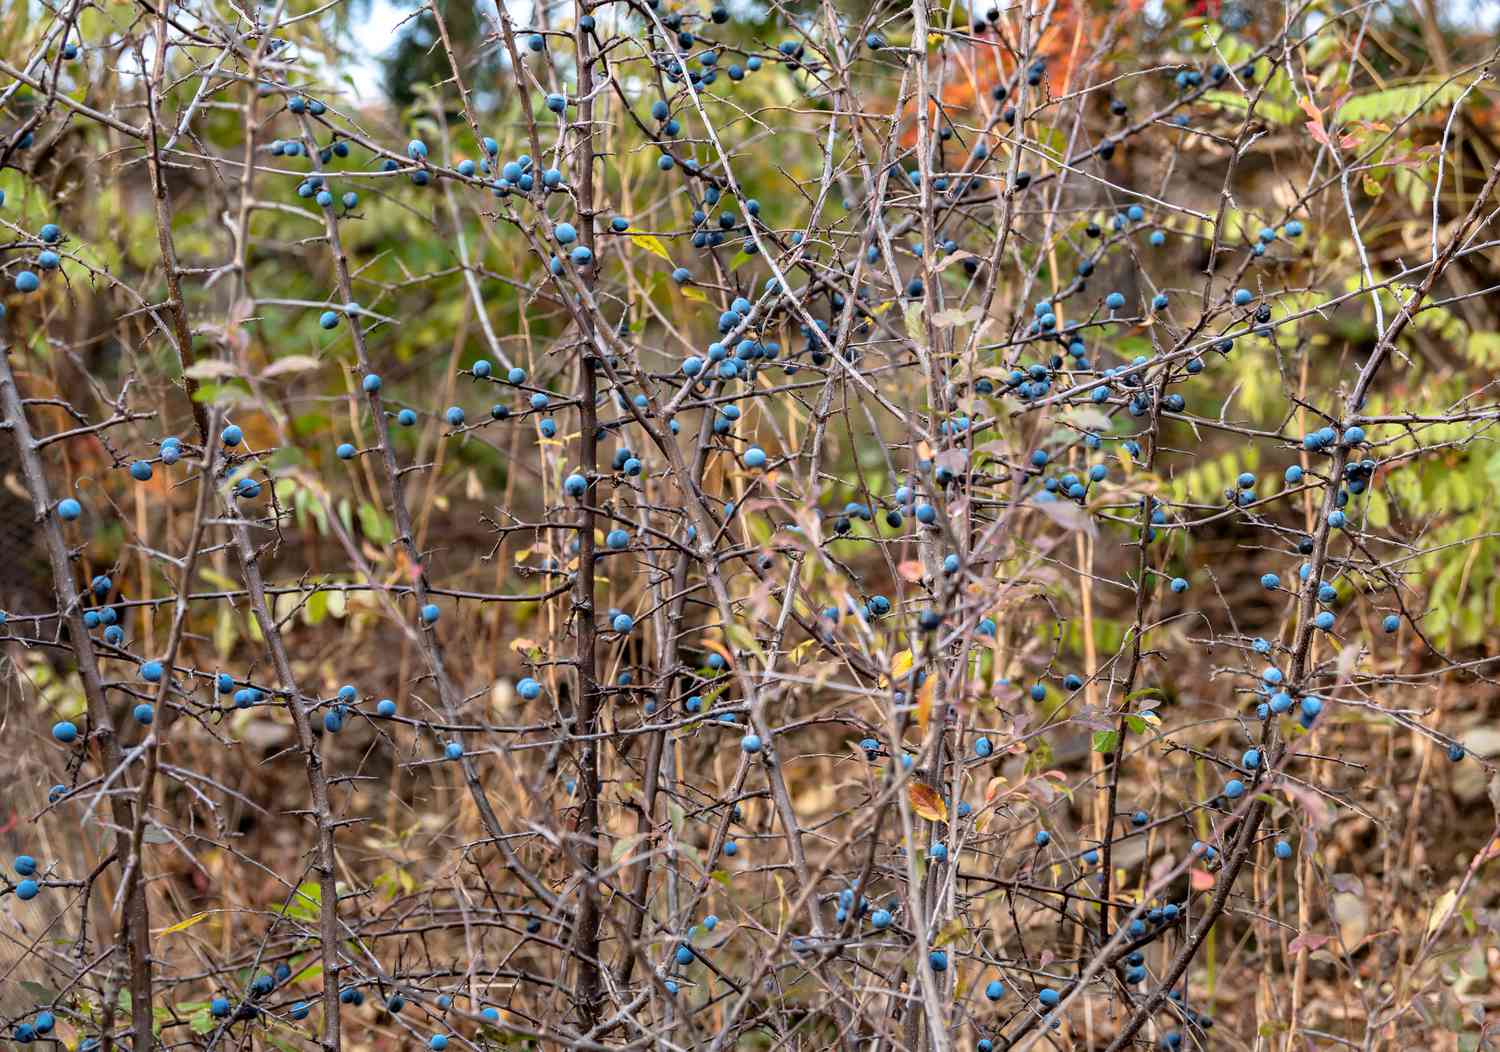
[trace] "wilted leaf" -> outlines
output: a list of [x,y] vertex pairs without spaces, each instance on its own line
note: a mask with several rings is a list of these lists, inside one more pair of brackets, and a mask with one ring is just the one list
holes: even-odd
[[1277,787],[1296,803],[1307,817],[1309,826],[1315,831],[1327,828],[1330,820],[1328,805],[1321,796],[1292,782],[1282,782]]
[[202,359],[183,370],[183,375],[195,379],[213,379],[239,375],[239,370],[235,365],[229,362],[215,359]]
[[966,310],[951,308],[938,312],[933,317],[934,326],[940,328],[949,328],[974,323],[983,317],[983,309],[977,306]]
[[1070,423],[1084,430],[1098,432],[1107,432],[1112,429],[1113,424],[1110,418],[1099,410],[1089,406],[1071,408],[1067,416]]
[[1337,893],[1359,896],[1363,896],[1365,890],[1362,881],[1356,876],[1346,873],[1334,873],[1328,879],[1329,884]]
[[1288,944],[1288,951],[1294,953],[1304,949],[1311,952],[1319,949],[1330,941],[1331,936],[1307,932],[1301,933]]
[[929,821],[945,821],[947,817],[946,804],[940,795],[932,788],[924,783],[914,781],[908,784],[908,798],[913,811],[919,816]]
[[1097,526],[1085,510],[1073,503],[1059,500],[1044,501],[1032,500],[1031,504],[1042,511],[1055,523],[1070,531],[1083,531],[1091,538],[1097,538],[1098,534]]
[[611,863],[617,866],[631,855],[636,846],[649,838],[649,834],[634,834],[621,839],[614,844],[611,850]]
[[[935,459],[936,465],[949,471],[956,475],[960,475],[966,472],[968,468],[968,451],[963,448],[950,448],[939,452]],[[950,509],[956,516],[957,512],[950,504]]]
[[923,304],[908,304],[904,310],[904,316],[905,330],[909,338],[914,342],[919,344],[923,342]]
[[264,378],[270,378],[286,374],[319,369],[323,363],[318,359],[312,356],[293,354],[278,359],[265,368],[260,375]]

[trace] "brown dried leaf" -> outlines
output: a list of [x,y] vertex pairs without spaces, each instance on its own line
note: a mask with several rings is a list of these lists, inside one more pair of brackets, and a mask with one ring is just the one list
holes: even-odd
[[908,784],[908,798],[913,811],[919,816],[929,821],[939,822],[947,820],[947,809],[944,800],[934,789],[923,783],[914,781]]
[[1331,936],[1307,932],[1300,934],[1288,944],[1288,952],[1296,953],[1304,949],[1315,952],[1331,940]]

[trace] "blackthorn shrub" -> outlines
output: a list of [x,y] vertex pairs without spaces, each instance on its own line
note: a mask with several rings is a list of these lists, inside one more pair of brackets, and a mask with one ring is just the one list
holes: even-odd
[[413,6],[386,68],[389,101],[356,92],[375,4],[61,3],[0,11],[0,381],[6,756],[0,1021],[11,1041],[88,1050],[398,1047],[622,1049],[1487,1048],[1495,936],[1494,611],[1500,592],[1496,425],[1494,51],[1489,31],[1456,5],[1010,4],[592,2]]

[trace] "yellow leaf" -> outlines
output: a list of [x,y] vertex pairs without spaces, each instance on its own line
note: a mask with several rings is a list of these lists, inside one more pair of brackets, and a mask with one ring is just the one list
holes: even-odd
[[900,652],[893,657],[891,674],[892,678],[898,681],[910,671],[914,662],[913,652],[908,649]]
[[911,650],[903,650],[895,655],[892,661],[890,677],[882,677],[880,684],[883,688],[893,681],[899,682],[911,670],[914,659]]
[[669,262],[673,260],[660,241],[654,235],[644,234],[642,235],[634,235],[633,239],[637,244],[653,254]]
[[1428,937],[1441,928],[1447,921],[1457,901],[1458,897],[1456,889],[1450,889],[1441,896],[1435,905],[1429,920],[1427,931]]
[[908,787],[908,796],[911,807],[917,815],[927,820],[937,822],[947,820],[947,809],[944,800],[934,789],[924,783],[912,781]]
[[684,288],[681,290],[683,297],[697,302],[704,303],[708,302],[706,295],[700,290],[693,288]]
[[162,935],[171,934],[185,930],[205,919],[210,915],[209,912],[200,912],[174,924],[164,929],[157,934]]

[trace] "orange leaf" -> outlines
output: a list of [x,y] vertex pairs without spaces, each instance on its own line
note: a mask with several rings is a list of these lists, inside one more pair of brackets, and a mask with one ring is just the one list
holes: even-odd
[[918,726],[924,733],[931,718],[936,681],[936,677],[930,674],[917,693],[917,698],[915,712],[915,719]]
[[1307,125],[1309,135],[1316,141],[1326,146],[1331,145],[1320,112],[1310,99],[1304,96],[1298,98],[1299,105],[1303,111],[1309,118]]
[[947,810],[945,802],[937,792],[926,784],[914,781],[908,784],[908,796],[911,807],[917,815],[927,820],[937,822],[947,820]]
[[1190,882],[1193,890],[1204,891],[1212,889],[1216,883],[1213,875],[1205,870],[1195,868],[1190,871]]

